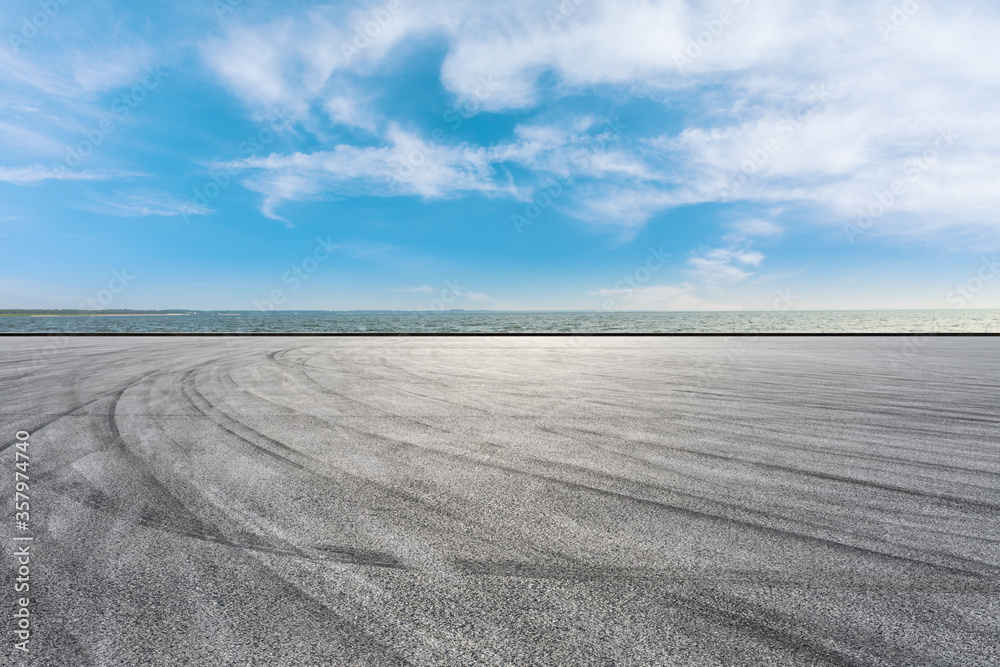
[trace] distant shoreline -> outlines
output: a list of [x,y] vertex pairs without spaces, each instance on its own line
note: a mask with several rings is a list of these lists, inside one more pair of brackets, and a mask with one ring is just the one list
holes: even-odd
[[83,313],[74,313],[70,314],[50,314],[4,315],[0,315],[0,317],[94,317],[124,317],[147,316],[181,316],[190,315],[193,313],[95,313],[91,314]]

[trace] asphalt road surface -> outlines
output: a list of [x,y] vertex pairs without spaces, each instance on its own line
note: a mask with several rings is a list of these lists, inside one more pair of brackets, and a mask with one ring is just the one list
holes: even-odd
[[[15,622],[7,612],[4,655],[14,664],[61,665],[998,665],[1000,649],[1000,338],[927,338],[176,337],[0,338],[0,466],[3,610],[15,609],[13,537],[31,535],[29,654],[13,650]],[[14,519],[15,433],[30,431],[30,526],[18,533]]]

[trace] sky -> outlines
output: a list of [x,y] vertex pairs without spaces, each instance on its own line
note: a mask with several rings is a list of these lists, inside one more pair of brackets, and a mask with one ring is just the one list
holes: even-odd
[[264,0],[142,3],[94,0],[11,0],[0,7],[0,308],[380,309],[759,310],[1000,307],[1000,52],[1000,4],[993,2],[868,2],[565,0],[396,0],[323,4]]

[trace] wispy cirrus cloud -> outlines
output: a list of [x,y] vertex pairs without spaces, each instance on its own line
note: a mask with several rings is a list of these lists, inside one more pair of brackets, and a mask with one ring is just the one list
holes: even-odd
[[0,167],[0,181],[23,186],[37,185],[49,180],[60,181],[87,181],[106,180],[139,176],[143,175],[135,172],[102,170],[71,170],[64,167],[35,164],[18,167]]
[[676,284],[639,286],[634,288],[611,289],[607,288],[588,292],[592,296],[612,299],[617,310],[658,311],[716,311],[739,310],[741,306],[732,302],[726,302],[704,296],[700,287],[689,281]]
[[750,268],[759,266],[764,259],[764,255],[755,251],[726,248],[714,248],[694,255],[690,258],[689,263],[691,267],[690,274],[700,282],[713,285],[744,280],[752,275]]
[[214,212],[205,206],[192,203],[157,190],[147,189],[135,191],[118,191],[109,196],[92,196],[92,202],[77,204],[77,208],[94,213],[119,217],[140,217],[157,216],[161,217],[188,216],[203,216],[210,215]]
[[[784,229],[772,220],[763,218],[752,218],[740,220],[732,225],[733,232],[725,238],[728,240],[740,241],[748,237],[773,237],[781,235]],[[780,215],[780,209],[774,213]]]
[[432,293],[436,289],[428,285],[420,285],[420,286],[396,288],[392,290],[399,293]]

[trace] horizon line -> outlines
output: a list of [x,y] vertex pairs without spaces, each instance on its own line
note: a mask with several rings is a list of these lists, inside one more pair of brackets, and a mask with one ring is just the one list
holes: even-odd
[[160,314],[186,315],[195,314],[244,314],[249,313],[270,314],[327,313],[387,313],[432,314],[465,313],[475,314],[568,313],[595,314],[696,314],[723,313],[769,313],[773,314],[790,313],[831,312],[925,312],[1000,311],[998,307],[924,308],[903,308],[881,307],[868,308],[763,309],[734,310],[728,309],[710,310],[629,310],[575,309],[449,309],[445,310],[425,309],[420,310],[406,309],[316,309],[312,308],[272,310],[250,309],[245,310],[220,308],[200,309],[176,308],[139,308],[94,310],[62,308],[0,308],[0,316],[16,317],[23,313],[29,316],[40,316],[66,314],[88,316],[112,314],[119,315]]

